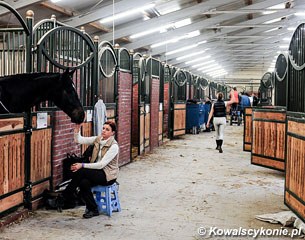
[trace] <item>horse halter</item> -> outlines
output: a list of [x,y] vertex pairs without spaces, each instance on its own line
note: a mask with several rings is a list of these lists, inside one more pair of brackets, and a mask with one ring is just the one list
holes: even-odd
[[10,112],[5,106],[0,99],[0,104],[4,110],[8,113],[10,113]]

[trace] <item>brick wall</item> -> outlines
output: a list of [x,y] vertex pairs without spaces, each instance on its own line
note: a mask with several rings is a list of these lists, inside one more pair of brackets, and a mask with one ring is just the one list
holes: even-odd
[[74,142],[74,130],[75,124],[71,123],[70,119],[64,112],[60,111],[55,111],[53,121],[54,123],[52,143],[53,148],[52,149],[52,158],[53,162],[52,166],[53,170],[53,186],[58,185],[62,180],[62,161],[66,158],[67,154],[71,152],[75,153],[79,155],[80,153],[80,149],[79,145]]
[[138,139],[139,132],[139,128],[138,123],[139,119],[138,112],[138,98],[139,100],[138,93],[138,84],[134,84],[136,85],[133,85],[133,93],[132,100],[133,98],[132,107],[132,143],[134,146],[138,146],[139,144],[139,137]]
[[150,149],[152,150],[156,147],[158,147],[158,137],[159,117],[159,95],[160,83],[159,79],[152,79],[151,94],[151,110],[150,108],[151,116],[150,136]]
[[117,138],[120,148],[120,153],[119,164],[120,166],[129,162],[130,162],[131,138],[131,123],[132,111],[131,113],[132,105],[132,75],[129,73],[119,72],[118,81],[118,117],[117,128],[118,126]]
[[169,83],[165,83],[164,86],[164,107],[163,105],[164,110],[164,114],[163,118],[164,116],[163,125],[163,135],[167,137],[168,131],[168,117],[170,104],[169,103]]

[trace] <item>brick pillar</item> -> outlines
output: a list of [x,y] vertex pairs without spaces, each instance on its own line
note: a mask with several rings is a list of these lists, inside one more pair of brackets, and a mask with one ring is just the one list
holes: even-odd
[[73,153],[80,154],[80,149],[79,145],[74,142],[74,130],[75,124],[71,122],[70,118],[62,111],[56,111],[54,114],[53,121],[54,125],[53,129],[52,148],[52,154],[53,182],[53,186],[55,186],[62,182],[62,175],[63,171],[62,162],[66,157],[68,153]]
[[117,126],[118,130],[117,135],[117,139],[120,147],[120,151],[119,164],[120,166],[130,162],[131,148],[131,132],[132,102],[132,76],[130,73],[120,72],[119,71],[118,82],[118,119]]
[[154,79],[153,77],[152,81],[151,92],[151,109],[150,107],[151,117],[150,136],[151,150],[152,150],[156,147],[158,147],[158,137],[159,117],[159,98],[160,80],[158,79]]

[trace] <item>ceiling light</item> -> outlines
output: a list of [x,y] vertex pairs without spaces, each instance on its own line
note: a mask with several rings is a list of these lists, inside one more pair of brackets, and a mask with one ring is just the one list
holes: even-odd
[[215,62],[215,60],[211,60],[209,61],[198,64],[194,65],[192,65],[192,68],[196,68],[201,66]]
[[266,33],[274,31],[279,29],[278,26],[277,28],[273,28],[265,31],[263,32],[267,32]]
[[146,10],[153,8],[156,5],[154,4],[149,4],[142,7],[138,8],[137,8],[123,12],[113,15],[115,16],[110,16],[102,19],[101,18],[100,23],[104,24],[105,23],[112,22],[114,20],[120,19],[125,17],[133,15]]
[[220,65],[216,63],[212,63],[214,64],[207,65],[203,67],[196,69],[199,71],[212,68],[213,67],[220,67]]
[[287,45],[282,45],[280,46],[279,47],[279,48],[284,49],[288,49],[289,46]]
[[282,39],[285,41],[290,41],[292,39],[287,37]]
[[188,58],[198,55],[199,55],[205,52],[207,50],[202,50],[204,51],[201,51],[193,53],[186,55],[176,58],[177,61]]
[[192,22],[190,18],[189,18],[187,19],[186,19],[176,22],[173,24],[175,28],[178,28],[191,24]]
[[290,31],[295,31],[296,28],[294,27],[288,27],[287,30]]
[[166,55],[166,56],[174,54],[180,52],[194,48],[198,46],[197,44],[192,44],[194,45],[191,45],[184,47],[171,51],[170,51],[164,54]]
[[204,40],[197,43],[199,45],[203,44],[207,42],[208,41]]
[[277,22],[282,20],[282,16],[281,18],[278,18],[267,21],[262,24],[269,24]]
[[280,3],[282,4],[278,4],[267,8],[268,9],[285,9],[285,3]]
[[296,16],[304,17],[305,15],[305,13],[303,12],[297,12],[293,14]]
[[160,7],[157,7],[158,12],[162,15],[166,15],[166,14],[180,10],[182,8],[178,5],[174,6],[174,3],[171,3],[170,7],[167,8],[163,10],[164,9],[160,9]]
[[201,61],[207,59],[211,57],[212,56],[209,55],[199,58],[194,59],[190,61],[186,61],[188,62],[184,63],[188,65],[192,63]]
[[61,1],[59,0],[51,0],[51,2],[55,3]]

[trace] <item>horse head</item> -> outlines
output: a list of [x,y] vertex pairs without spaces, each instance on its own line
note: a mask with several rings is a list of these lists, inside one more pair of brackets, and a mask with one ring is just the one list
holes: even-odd
[[72,79],[74,73],[76,69],[71,70],[70,72],[68,67],[64,73],[60,74],[58,92],[56,93],[56,97],[52,101],[70,117],[72,122],[75,123],[79,124],[83,122],[85,117],[85,115],[84,110],[79,98]]

